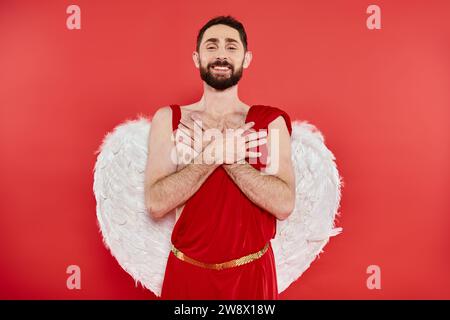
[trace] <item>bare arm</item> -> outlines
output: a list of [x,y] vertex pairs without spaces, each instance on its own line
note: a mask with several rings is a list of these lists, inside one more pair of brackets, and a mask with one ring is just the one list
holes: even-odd
[[[281,115],[269,124],[268,140],[267,143],[269,155],[272,159],[275,155],[275,150],[271,150],[272,143],[278,143],[274,140],[271,144],[272,139],[279,140],[278,149],[279,159],[277,168],[272,167],[263,174],[246,162],[243,164],[224,164],[223,167],[229,175],[247,197],[257,205],[274,215],[277,219],[282,220],[286,219],[294,209],[295,203],[295,177],[292,164],[290,138],[286,124],[283,117]],[[271,129],[278,129],[278,137],[274,136]]]
[[148,202],[147,206],[149,211],[153,217],[159,218],[185,202],[197,191],[209,175],[213,172],[216,167],[215,165],[209,165],[201,163],[197,164],[190,163],[179,171],[171,174],[158,180],[149,187],[148,196]]
[[[181,170],[177,171],[177,163],[172,159],[171,154],[175,147],[172,130],[172,112],[169,107],[165,107],[158,110],[153,117],[149,138],[148,146],[149,150],[145,176],[145,201],[147,209],[152,217],[159,218],[185,202],[197,191],[206,179],[214,170],[218,166],[217,164],[191,163],[184,166]],[[198,156],[202,156],[201,152]]]

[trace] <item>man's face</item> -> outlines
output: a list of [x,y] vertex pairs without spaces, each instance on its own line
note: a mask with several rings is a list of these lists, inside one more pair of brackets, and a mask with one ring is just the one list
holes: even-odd
[[235,29],[225,25],[214,25],[206,30],[203,36],[199,49],[199,66],[201,78],[209,85],[217,90],[224,90],[237,84],[242,76],[244,59],[244,47],[240,39],[239,32]]

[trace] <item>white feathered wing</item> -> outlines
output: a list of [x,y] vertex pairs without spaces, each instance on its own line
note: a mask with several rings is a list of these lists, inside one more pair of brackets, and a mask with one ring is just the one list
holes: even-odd
[[[94,180],[93,189],[97,203],[96,210],[99,227],[104,242],[123,269],[131,275],[135,281],[136,286],[138,282],[160,297],[167,259],[170,251],[170,238],[175,222],[175,213],[167,214],[164,218],[157,221],[152,219],[146,211],[144,197],[144,176],[147,158],[148,136],[151,124],[150,120],[144,117],[124,122],[106,135],[98,151],[98,155],[94,170]],[[283,291],[305,271],[327,243],[330,237],[339,233],[342,229],[334,227],[335,216],[339,207],[341,182],[334,160],[334,155],[326,148],[322,135],[310,123],[294,121],[292,125],[292,157],[295,169],[296,181],[296,206],[289,218],[283,221],[277,221],[277,233],[272,242],[275,257],[279,292]]]

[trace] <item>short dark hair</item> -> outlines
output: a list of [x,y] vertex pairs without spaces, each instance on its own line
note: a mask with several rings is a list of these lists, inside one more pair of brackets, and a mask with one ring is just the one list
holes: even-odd
[[244,47],[244,51],[247,51],[248,42],[247,41],[247,36],[243,24],[233,17],[228,15],[229,16],[218,16],[208,21],[199,31],[197,38],[197,44],[196,49],[198,53],[199,51],[200,45],[204,32],[210,27],[214,25],[221,24],[226,25],[237,30],[239,32],[240,38],[242,42]]

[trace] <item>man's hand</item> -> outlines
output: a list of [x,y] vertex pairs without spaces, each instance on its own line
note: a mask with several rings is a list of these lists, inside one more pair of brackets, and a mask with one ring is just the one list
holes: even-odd
[[[207,145],[211,143],[212,138],[211,135],[205,134],[211,130],[218,130],[218,132],[222,132],[224,125],[223,119],[215,119],[207,115],[206,113],[197,111],[192,111],[182,117],[175,134],[176,150],[177,172],[190,163],[193,163],[198,156],[203,157],[203,153]],[[203,159],[197,159],[201,162]]]
[[203,131],[203,140],[210,144],[206,146],[202,149],[203,155],[203,160],[207,163],[225,164],[244,163],[244,158],[256,158],[261,154],[251,150],[267,142],[267,132],[257,132],[252,129],[254,122],[244,123],[245,115],[236,113],[230,114],[220,119],[215,119],[203,112],[192,112],[190,115],[192,121],[202,127]]
[[[242,127],[245,123],[246,117],[246,113],[232,113],[225,117],[224,122],[225,129],[232,129],[236,130]],[[256,144],[252,144],[248,150],[248,151],[252,152],[253,151],[257,151],[257,146],[263,145],[267,143],[267,130],[265,133],[261,134],[258,139],[264,139],[262,143]],[[243,135],[245,136],[251,134],[251,138],[254,135],[252,134],[257,132],[251,127],[244,131]],[[257,157],[261,156],[261,152],[257,153],[252,153],[252,155],[257,155],[254,157],[250,157],[255,159],[255,162]],[[250,160],[252,159],[249,158],[249,163],[255,163]],[[242,162],[242,164],[244,163],[246,162]]]
[[256,123],[252,122],[249,122],[236,129],[225,128],[222,132],[217,131],[211,132],[206,132],[206,137],[212,139],[211,143],[204,149],[204,159],[206,163],[227,164],[244,163],[245,158],[255,158],[262,155],[258,152],[250,150],[266,143],[267,132],[263,131],[259,132],[249,132],[250,128]]

